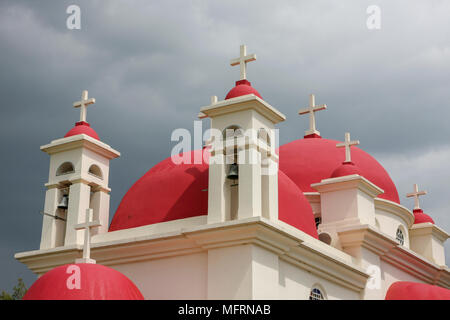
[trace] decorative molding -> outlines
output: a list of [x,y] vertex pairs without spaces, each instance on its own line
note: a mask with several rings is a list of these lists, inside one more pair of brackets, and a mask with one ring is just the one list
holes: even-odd
[[349,189],[356,188],[374,198],[380,194],[384,193],[383,189],[380,188],[365,178],[357,174],[341,177],[324,179],[319,183],[311,184],[311,187],[322,193]]
[[[343,253],[339,253],[348,257],[349,262],[332,253],[335,249],[321,250],[323,245],[320,241],[305,234],[299,230],[295,231],[260,217],[231,221],[187,228],[176,231],[144,236],[132,237],[132,235],[125,239],[103,242],[96,242],[95,237],[100,239],[101,235],[94,236],[91,248],[91,256],[99,263],[107,266],[144,261],[197,253],[205,253],[211,249],[249,244],[256,245],[276,254],[282,259],[294,264],[320,277],[324,277],[328,280],[359,292],[364,288],[369,275],[351,262],[351,257]],[[81,257],[81,245],[20,253],[15,255],[16,259],[27,265],[29,269],[36,273],[41,274],[55,267],[55,266],[74,262],[76,258]]]
[[238,111],[242,111],[251,109],[256,111],[271,120],[274,124],[284,121],[286,118],[286,116],[266,102],[253,94],[246,95],[225,100],[223,100],[209,106],[203,107],[199,111],[209,117],[212,117]]
[[397,203],[387,200],[379,198],[375,198],[374,201],[375,206],[375,210],[382,210],[390,213],[400,218],[404,221],[405,221],[409,229],[414,223],[414,215],[410,210],[403,206]]
[[440,241],[443,243],[448,239],[450,235],[444,230],[433,224],[429,222],[424,222],[426,223],[414,224],[410,229],[410,237],[426,235],[431,235],[435,237]]
[[72,136],[65,138],[54,140],[49,144],[40,147],[41,150],[51,155],[52,154],[79,148],[84,148],[88,149],[109,159],[110,160],[115,158],[120,157],[120,152],[112,148],[108,145],[85,134],[80,134],[78,135]]
[[359,246],[363,247],[377,254],[382,260],[387,262],[401,270],[430,284],[439,285],[446,288],[450,288],[450,271],[448,267],[444,266],[440,266],[411,250],[399,244],[390,237],[380,232],[371,226],[367,225],[346,228],[338,231],[343,249]]

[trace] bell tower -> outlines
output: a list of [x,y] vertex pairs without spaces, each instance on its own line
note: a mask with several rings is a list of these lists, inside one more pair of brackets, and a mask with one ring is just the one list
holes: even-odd
[[247,55],[245,44],[241,48],[240,57],[232,60],[231,65],[239,65],[241,78],[223,101],[217,101],[217,97],[212,97],[210,105],[202,108],[200,114],[201,118],[209,117],[211,121],[210,153],[208,195],[208,223],[212,223],[258,216],[263,216],[271,220],[278,220],[278,157],[275,152],[275,124],[285,120],[285,116],[262,99],[259,94],[246,79],[246,63],[257,59],[254,54]]
[[94,98],[88,99],[88,91],[83,91],[81,101],[75,102],[73,106],[81,109],[80,121],[62,138],[54,140],[50,143],[39,148],[50,155],[50,165],[48,182],[45,184],[46,190],[40,249],[45,249],[68,245],[83,244],[83,230],[77,231],[74,226],[85,222],[85,214],[87,209],[93,209],[93,219],[100,221],[101,225],[95,232],[100,233],[107,232],[109,217],[110,190],[108,186],[109,172],[109,161],[120,156],[120,153],[101,141],[96,133],[86,121],[86,107],[96,102]]

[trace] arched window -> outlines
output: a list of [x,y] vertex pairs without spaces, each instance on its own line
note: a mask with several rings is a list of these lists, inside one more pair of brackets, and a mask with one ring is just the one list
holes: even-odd
[[310,292],[309,299],[310,300],[325,300],[324,294],[322,293],[321,289],[317,288],[318,287],[313,287]]
[[399,227],[396,232],[396,239],[397,241],[400,245],[404,245],[404,234],[400,227]]
[[321,217],[315,217],[315,220],[316,230],[321,222]]
[[102,179],[102,174],[101,170],[98,165],[93,164],[95,165],[91,165],[88,172],[93,175],[101,179]]
[[258,139],[260,139],[265,142],[268,146],[271,146],[271,143],[270,136],[266,129],[262,128],[261,127],[258,131]]
[[74,168],[73,164],[69,162],[64,162],[66,163],[61,164],[57,170],[56,172],[56,176],[64,175],[65,174],[69,174],[74,172]]
[[243,130],[240,126],[235,125],[231,125],[229,126],[223,130],[223,138],[224,140],[227,139],[235,137],[235,138],[240,137],[244,135],[244,131]]

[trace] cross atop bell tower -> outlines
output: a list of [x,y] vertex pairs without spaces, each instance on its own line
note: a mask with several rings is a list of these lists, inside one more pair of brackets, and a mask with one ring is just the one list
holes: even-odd
[[408,193],[407,193],[406,197],[410,198],[411,196],[412,198],[413,196],[415,205],[414,206],[414,210],[420,209],[419,196],[426,195],[427,193],[427,191],[419,191],[418,185],[416,184],[414,184],[414,192]]
[[246,74],[246,69],[247,62],[255,61],[256,60],[256,56],[255,54],[251,54],[247,55],[246,49],[246,45],[241,45],[240,48],[240,57],[231,60],[230,65],[233,66],[239,65],[240,67],[240,80],[245,80],[247,79]]
[[320,138],[320,133],[316,128],[315,116],[315,112],[326,109],[327,107],[325,104],[321,105],[315,105],[315,98],[314,94],[310,94],[309,106],[310,107],[299,110],[299,115],[308,114],[309,114],[310,126],[309,130],[305,131],[305,137],[314,136],[319,136]]
[[336,144],[336,148],[345,147],[345,159],[344,163],[351,163],[351,146],[360,144],[359,140],[351,141],[349,132],[346,132],[345,135],[345,142]]
[[89,91],[86,90],[82,91],[82,95],[81,100],[73,103],[73,107],[76,108],[80,108],[80,122],[87,122],[86,119],[86,110],[88,106],[95,103],[95,98],[88,98],[88,92]]

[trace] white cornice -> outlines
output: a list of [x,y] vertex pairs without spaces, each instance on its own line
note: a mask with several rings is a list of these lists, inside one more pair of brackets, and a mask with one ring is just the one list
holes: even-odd
[[55,140],[54,140],[49,144],[41,146],[40,149],[44,152],[51,154],[57,153],[79,148],[86,148],[103,156],[109,159],[113,159],[120,156],[120,152],[112,148],[108,145],[85,134],[80,134],[78,135],[72,136]]
[[387,200],[379,198],[375,198],[374,201],[376,211],[377,209],[381,210],[386,211],[395,215],[405,221],[409,229],[414,223],[414,215],[410,210],[403,206],[397,203]]
[[374,198],[385,191],[365,178],[357,174],[340,177],[324,179],[319,183],[312,184],[310,186],[321,193],[357,188],[362,191]]
[[284,121],[287,117],[265,101],[258,97],[253,94],[250,94],[220,101],[211,105],[200,108],[200,112],[208,117],[213,117],[233,112],[240,111],[248,109],[253,109],[257,111],[269,119],[275,124]]
[[[312,273],[325,277],[329,280],[357,291],[363,290],[369,275],[354,263],[352,257],[333,248],[323,251],[324,244],[301,231],[283,224],[275,223],[261,217],[249,218],[249,219],[197,226],[180,229],[176,231],[98,242],[101,235],[94,236],[91,251],[92,256],[97,262],[106,266],[143,261],[195,253],[204,252],[212,248],[226,247],[247,244],[252,244],[262,247],[275,253],[282,259],[301,267]],[[82,247],[64,247],[53,249],[33,251],[15,254],[15,258],[28,266],[33,272],[41,274],[56,266],[73,262],[77,257],[81,257]],[[334,255],[335,250],[338,254]]]
[[450,272],[448,267],[444,266],[440,266],[411,250],[405,247],[400,245],[390,237],[380,232],[373,227],[368,225],[361,225],[343,229],[338,232],[342,247],[347,248],[361,246],[379,255],[381,259],[414,276],[429,284],[439,285],[443,287],[450,288]]
[[414,224],[410,229],[410,234],[411,236],[424,235],[433,235],[443,243],[449,238],[449,234],[444,230],[433,224],[429,222],[424,222],[426,223]]

